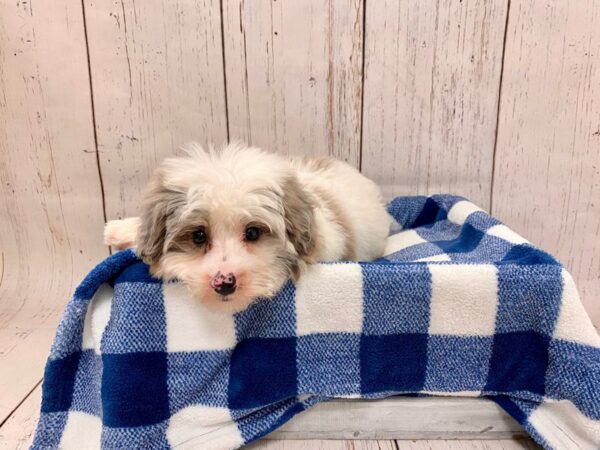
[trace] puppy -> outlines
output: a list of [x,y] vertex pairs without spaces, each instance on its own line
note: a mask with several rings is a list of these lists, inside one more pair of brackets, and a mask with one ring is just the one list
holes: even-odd
[[289,160],[272,153],[234,142],[219,151],[205,151],[195,143],[186,148],[187,156],[167,159],[154,173],[144,195],[141,217],[107,222],[105,229],[105,243],[120,248],[137,247],[137,253],[150,268],[152,275],[165,279],[177,279],[186,284],[193,296],[213,309],[230,312],[242,311],[257,297],[273,297],[290,277],[297,279],[307,264],[323,261],[368,261],[382,256],[390,224],[378,187],[352,167],[342,162],[327,158],[301,158]]

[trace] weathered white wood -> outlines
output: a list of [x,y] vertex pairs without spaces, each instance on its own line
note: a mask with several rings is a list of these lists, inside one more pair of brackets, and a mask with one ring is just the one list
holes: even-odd
[[394,441],[354,441],[332,440],[262,440],[244,447],[249,450],[397,450]]
[[38,420],[41,401],[41,383],[25,398],[18,408],[6,421],[0,428],[0,449],[20,450],[29,448],[33,439]]
[[525,434],[521,426],[506,414],[494,403],[486,399],[433,397],[429,398],[415,398],[397,397],[377,401],[353,400],[338,400],[320,404],[296,416],[282,427],[267,437],[267,439],[461,439],[495,439],[506,438]]
[[529,240],[558,256],[574,274],[584,302],[596,325],[600,325],[600,174],[600,3],[593,0],[573,0],[547,3],[512,0],[509,17],[496,157],[492,212]]
[[[17,406],[20,402],[42,378],[44,367],[55,332],[55,320],[48,320],[48,325],[33,325],[29,328],[23,327],[10,327],[0,330],[0,417],[3,421]],[[55,298],[56,310],[61,309],[63,299]]]
[[467,440],[426,440],[408,441],[404,440],[394,441],[388,441],[316,440],[263,440],[245,447],[248,449],[257,450],[324,450],[397,450],[502,450],[537,449],[541,448],[529,439],[507,439],[503,440],[487,440],[483,441]]
[[230,136],[285,154],[329,154],[358,166],[359,162],[362,70],[362,0],[294,1],[252,0],[229,0],[224,3],[224,35]]
[[541,449],[541,447],[536,444],[531,439],[525,438],[519,439],[485,440],[480,441],[474,440],[438,440],[396,441],[398,450],[489,450],[515,450],[526,449],[530,450]]
[[[520,439],[526,436],[521,427],[490,401],[479,399],[445,398],[393,398],[377,401],[332,401],[315,407],[297,416],[281,428],[250,448],[280,449],[284,450],[318,448],[328,442],[337,442],[332,448],[347,448],[347,443],[341,439],[350,440],[355,448],[388,448],[394,438],[405,439],[400,448],[478,449],[515,448],[535,448],[529,439]],[[42,386],[38,386],[0,430],[0,441],[26,443],[32,434],[38,417]],[[505,447],[494,446],[495,440],[519,437],[518,441],[512,440],[500,441],[510,443]],[[458,446],[451,446],[450,442],[442,439],[467,439]],[[409,439],[418,441],[408,448]],[[325,439],[338,439],[338,441],[322,441]]]
[[220,14],[219,0],[163,0],[150,4],[128,0],[117,2],[109,0],[85,0],[98,143],[104,183],[107,213],[109,218],[119,218],[136,214],[141,192],[154,168],[165,157],[173,154],[177,148],[191,140],[219,145],[227,140]]
[[455,1],[413,0],[400,2],[387,0],[367,2],[365,50],[364,113],[362,159],[362,171],[383,186],[385,195],[418,194],[449,192],[466,196],[486,210],[489,206],[503,38],[507,1]]
[[87,62],[81,3],[59,0],[55,2],[0,2],[0,298],[0,422],[4,419],[41,378],[44,364],[59,314],[80,277],[107,253],[101,242],[102,224],[102,200],[96,163]]

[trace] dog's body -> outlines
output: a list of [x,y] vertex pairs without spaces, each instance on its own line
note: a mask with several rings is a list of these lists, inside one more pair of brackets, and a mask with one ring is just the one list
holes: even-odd
[[349,165],[329,158],[303,158],[288,160],[277,155],[239,144],[232,144],[219,151],[204,152],[199,146],[190,146],[187,157],[167,159],[155,173],[146,191],[141,217],[112,221],[105,227],[105,243],[121,248],[135,246],[139,255],[150,267],[153,275],[167,279],[176,278],[186,283],[195,297],[215,309],[234,311],[242,310],[256,297],[270,297],[276,293],[290,276],[298,278],[306,264],[321,261],[367,261],[382,256],[390,222],[377,186]]

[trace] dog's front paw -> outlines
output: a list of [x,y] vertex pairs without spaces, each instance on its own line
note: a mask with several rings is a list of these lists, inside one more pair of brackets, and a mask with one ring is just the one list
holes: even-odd
[[137,234],[140,222],[139,218],[136,217],[132,218],[128,218],[120,220],[111,220],[106,223],[104,229],[104,243],[115,248],[120,250],[134,247],[137,238]]

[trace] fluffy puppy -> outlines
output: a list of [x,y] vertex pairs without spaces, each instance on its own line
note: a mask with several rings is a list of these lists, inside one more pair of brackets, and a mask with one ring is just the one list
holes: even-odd
[[107,222],[105,230],[105,242],[118,248],[137,247],[137,252],[154,276],[165,279],[177,279],[186,284],[193,296],[213,309],[231,312],[243,310],[256,298],[273,296],[290,277],[297,279],[306,265],[319,261],[367,261],[382,256],[389,229],[390,221],[377,186],[351,166],[329,158],[302,158],[289,160],[275,154],[239,144],[231,144],[219,151],[211,150],[207,152],[193,143],[186,150],[187,156],[167,159],[155,172],[145,192],[141,217]]

